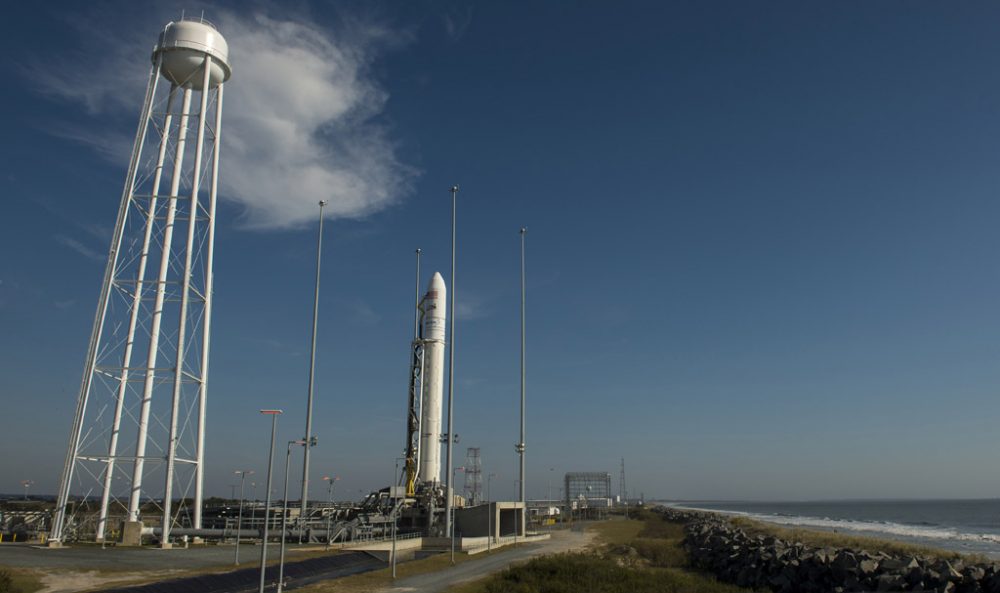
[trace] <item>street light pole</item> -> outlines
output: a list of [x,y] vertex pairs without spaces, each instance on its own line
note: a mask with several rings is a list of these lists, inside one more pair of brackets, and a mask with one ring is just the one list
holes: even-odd
[[[520,458],[520,469],[519,502],[526,503],[525,492],[525,415],[526,393],[525,370],[525,297],[526,293],[525,276],[525,244],[526,228],[520,228],[521,257],[521,338],[520,373],[520,393],[521,397],[520,416],[520,440],[517,447]],[[522,525],[524,521],[524,509],[522,509]]]
[[320,200],[319,227],[317,245],[316,279],[315,286],[310,368],[309,374],[306,424],[304,440],[305,453],[304,453],[300,517],[308,517],[308,493],[310,450],[314,443],[312,432],[311,433],[315,368],[319,298],[323,227],[323,208],[327,204],[327,200]]
[[[450,326],[448,342],[449,358],[448,403],[448,416],[446,454],[446,478],[453,478],[452,471],[452,451],[454,438],[453,427],[453,420],[455,345],[455,310],[456,288],[455,282],[456,268],[456,230],[457,194],[460,187],[456,184],[450,188],[452,199],[452,254],[450,297],[450,311],[448,315]],[[453,501],[452,488],[455,480],[451,479],[446,486],[446,533],[452,536],[452,543],[454,543],[454,533],[452,521]],[[454,556],[452,552],[452,563],[454,563]]]
[[340,479],[339,476],[324,476],[323,480],[328,482],[328,502],[327,517],[326,540],[326,549],[329,550],[331,543],[331,537],[330,533],[331,527],[331,519],[333,511],[333,494],[335,482]]
[[260,414],[271,415],[272,419],[271,437],[269,453],[267,480],[267,489],[264,519],[264,530],[261,551],[260,579],[259,586],[259,593],[264,593],[265,587],[265,577],[268,533],[268,516],[270,508],[273,460],[276,430],[276,426],[278,415],[282,414],[282,410],[260,410]]
[[[449,517],[451,520],[451,564],[455,565],[455,536],[454,521],[452,516],[454,513],[454,508],[452,508]],[[457,472],[465,470],[464,466],[455,468],[451,473],[451,483],[455,482]]]
[[307,440],[303,439],[288,442],[286,453],[285,474],[283,500],[283,510],[281,528],[280,557],[279,564],[279,576],[277,588],[277,593],[282,593],[284,586],[284,565],[286,542],[286,534],[288,503],[287,499],[288,493],[288,485],[289,463],[291,452],[291,446],[296,445],[308,446]]
[[241,534],[242,516],[243,504],[245,489],[245,479],[247,474],[254,474],[254,470],[238,470],[233,473],[241,475],[239,508],[235,549],[235,565],[239,566],[239,547]]

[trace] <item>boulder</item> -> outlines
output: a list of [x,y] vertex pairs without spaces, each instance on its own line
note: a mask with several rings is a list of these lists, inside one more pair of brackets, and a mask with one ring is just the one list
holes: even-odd
[[878,562],[872,559],[865,559],[860,562],[858,568],[859,573],[865,576],[869,576],[874,575],[878,568]]
[[845,548],[815,547],[794,541],[785,541],[770,535],[751,535],[717,515],[665,509],[660,511],[666,520],[685,524],[684,546],[688,553],[692,565],[711,572],[720,580],[746,587],[783,593],[886,591],[931,591],[947,593],[1000,593],[1000,563],[986,565],[966,564],[959,560],[948,561],[905,554],[892,554]]
[[877,578],[877,591],[883,592],[892,591],[901,591],[905,581],[901,576],[893,574],[883,574]]

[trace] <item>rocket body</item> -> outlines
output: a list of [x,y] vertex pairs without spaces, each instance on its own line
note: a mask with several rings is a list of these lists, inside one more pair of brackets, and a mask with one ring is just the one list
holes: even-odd
[[420,460],[419,477],[422,482],[441,483],[441,446],[440,437],[442,432],[443,380],[446,321],[446,289],[443,277],[437,271],[432,278],[422,302],[424,312],[423,323],[424,356],[423,383],[423,403],[421,411],[420,438]]

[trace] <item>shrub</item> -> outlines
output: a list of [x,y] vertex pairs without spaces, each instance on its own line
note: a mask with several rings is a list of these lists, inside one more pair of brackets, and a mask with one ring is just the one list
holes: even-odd
[[682,524],[668,522],[660,517],[652,515],[645,521],[645,525],[638,535],[640,538],[650,538],[673,539],[679,541],[683,539],[685,535],[684,528]]
[[505,570],[489,582],[484,590],[488,593],[577,593],[581,591],[592,593],[640,593],[664,590],[656,575],[647,571],[630,570],[618,565],[614,560],[586,554],[563,554],[534,559],[524,565]]
[[0,569],[0,593],[15,593],[13,582],[13,578],[10,572],[4,569]]
[[649,539],[641,538],[633,541],[631,545],[637,552],[639,556],[648,561],[651,566],[662,567],[682,567],[687,565],[687,556],[684,550],[678,546],[677,541],[662,539]]
[[534,559],[525,564],[505,570],[488,581],[483,590],[487,593],[725,593],[735,593],[745,591],[734,586],[717,582],[713,579],[672,569],[632,569],[621,566],[614,559],[588,554],[562,554]]

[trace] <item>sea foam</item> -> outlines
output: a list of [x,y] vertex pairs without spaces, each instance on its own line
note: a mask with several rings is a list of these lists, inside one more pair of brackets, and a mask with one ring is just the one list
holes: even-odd
[[680,508],[710,512],[734,516],[739,516],[776,524],[797,527],[810,527],[828,530],[889,535],[902,537],[910,539],[952,541],[957,542],[978,542],[1000,544],[1000,534],[967,532],[953,528],[922,525],[913,525],[890,522],[863,521],[844,519],[833,519],[825,517],[798,516],[775,514],[766,514],[702,508],[683,505],[670,505]]

